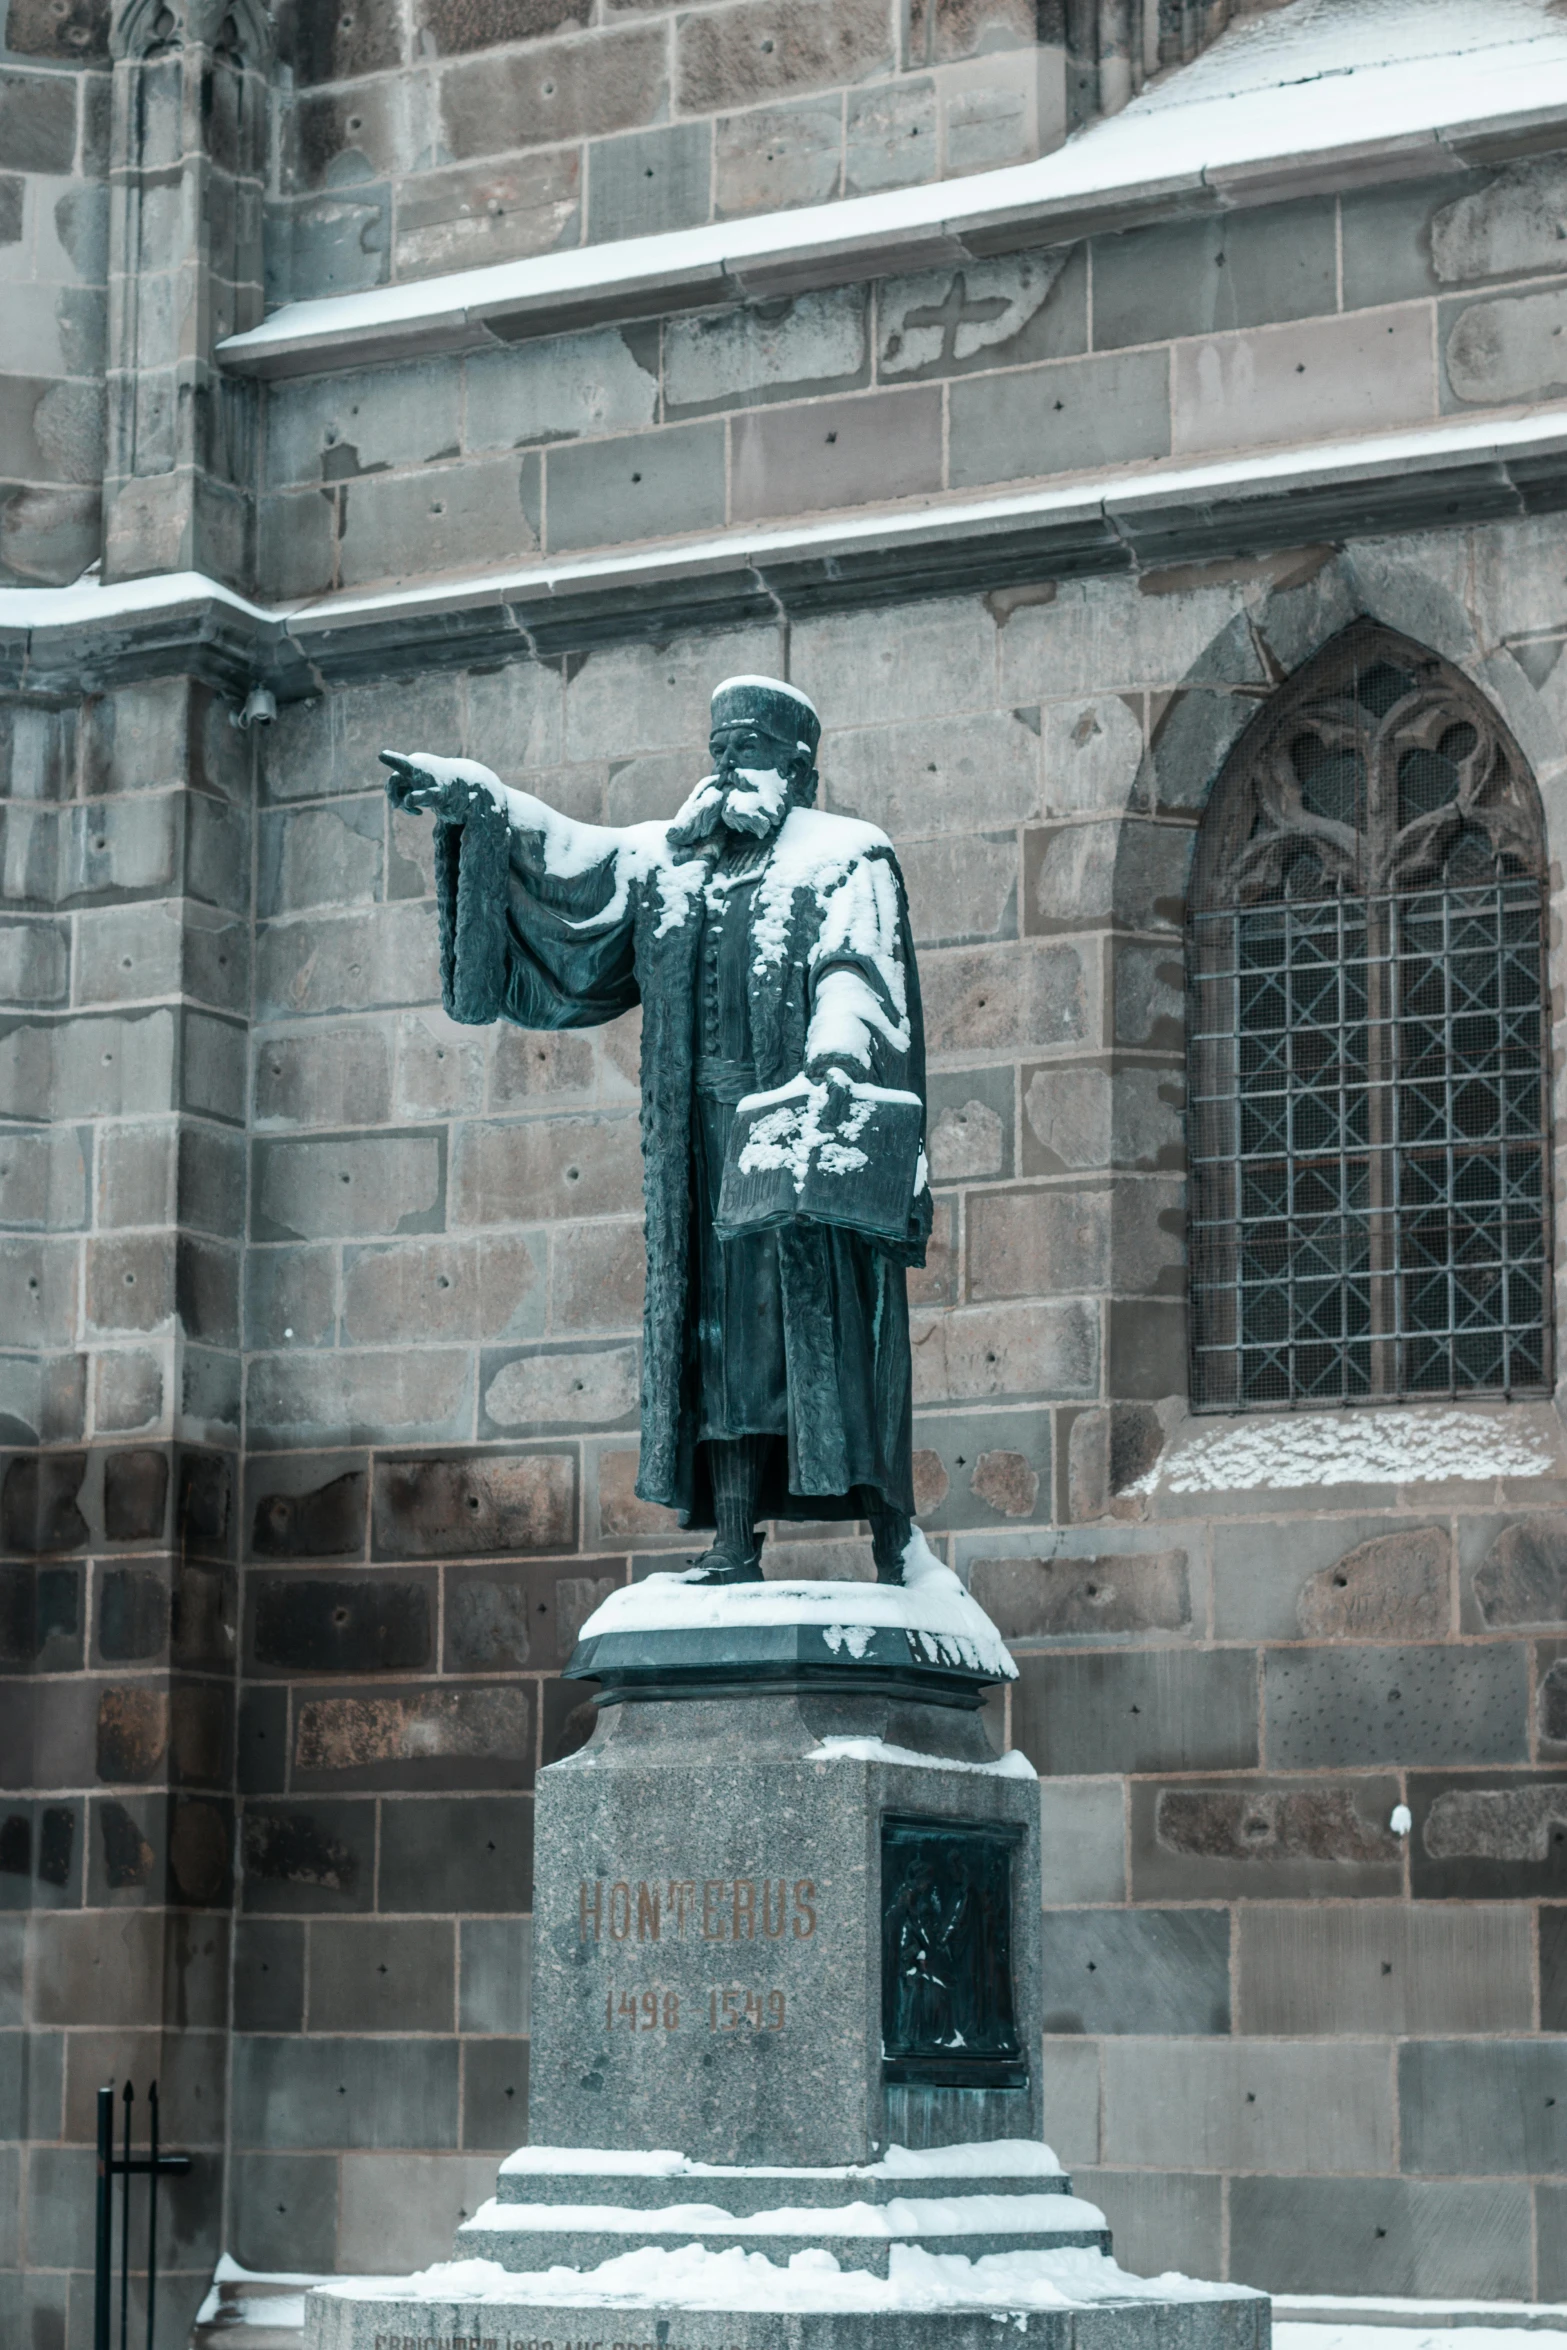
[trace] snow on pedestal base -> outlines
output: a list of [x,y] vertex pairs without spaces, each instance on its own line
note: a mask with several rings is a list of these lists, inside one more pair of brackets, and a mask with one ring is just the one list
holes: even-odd
[[[458,2258],[405,2279],[332,2281],[306,2298],[306,2350],[698,2350],[971,2350],[996,2343],[996,2327],[1071,2350],[1267,2350],[1270,2304],[1261,2294],[1169,2275],[1147,2281],[1115,2264],[1101,2212],[1075,2199],[1049,2148],[1023,2140],[915,2152],[895,2146],[877,2163],[809,2168],[696,2164],[676,2153],[530,2147],[502,2166],[498,2198],[462,2230],[459,2243],[499,2242],[509,2222],[540,2265],[521,2269],[492,2258]],[[551,2251],[625,2241],[605,2259],[551,2258]]]

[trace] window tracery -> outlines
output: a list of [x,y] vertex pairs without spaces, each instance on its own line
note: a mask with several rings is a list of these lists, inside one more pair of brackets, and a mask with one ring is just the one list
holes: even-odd
[[1385,629],[1358,623],[1273,697],[1232,752],[1201,826],[1188,922],[1193,1405],[1208,1410],[1543,1390],[1549,1384],[1549,1114],[1543,824],[1538,796],[1522,755],[1484,695],[1445,661]]

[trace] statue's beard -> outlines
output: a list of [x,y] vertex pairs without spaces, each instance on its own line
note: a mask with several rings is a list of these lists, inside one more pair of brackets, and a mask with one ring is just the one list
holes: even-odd
[[779,829],[789,812],[791,800],[789,781],[779,770],[738,768],[728,783],[711,774],[696,787],[670,826],[668,838],[674,848],[694,848],[723,830],[765,841]]

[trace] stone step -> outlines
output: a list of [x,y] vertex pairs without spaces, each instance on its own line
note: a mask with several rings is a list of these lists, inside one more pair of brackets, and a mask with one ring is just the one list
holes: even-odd
[[1071,2181],[1045,2147],[1004,2142],[982,2149],[999,2167],[980,2170],[981,2148],[974,2148],[967,2164],[960,2159],[965,2149],[942,2149],[955,2157],[950,2168],[940,2168],[941,2154],[906,2157],[894,2164],[813,2168],[699,2165],[675,2156],[607,2155],[592,2149],[526,2148],[507,2158],[498,2174],[495,2199],[504,2204],[578,2204],[587,2202],[650,2210],[678,2201],[711,2201],[740,2218],[780,2206],[833,2206],[851,2201],[880,2204],[915,2196],[925,2199],[974,2194],[1071,2196]]
[[993,2350],[1022,2341],[1032,2350],[1269,2350],[1268,2298],[1234,2289],[1155,2290],[1124,2278],[1128,2291],[1038,2308],[1027,2289],[965,2300],[955,2294],[910,2307],[888,2283],[885,2306],[869,2305],[878,2283],[864,2275],[842,2278],[841,2305],[823,2306],[782,2279],[779,2301],[769,2306],[690,2306],[688,2300],[638,2295],[540,2299],[455,2292],[448,2298],[435,2288],[437,2272],[427,2272],[418,2298],[399,2298],[383,2285],[346,2283],[308,2296],[303,2350],[386,2350],[405,2341],[434,2350],[534,2350],[619,2345],[621,2350]]
[[[560,2266],[585,2272],[651,2243],[667,2250],[698,2242],[711,2253],[739,2249],[760,2254],[782,2270],[797,2253],[829,2252],[841,2268],[887,2278],[894,2247],[916,2245],[925,2252],[974,2258],[1086,2248],[1110,2254],[1111,2234],[1096,2208],[1071,2199],[1043,2198],[1061,2208],[1061,2223],[1043,2222],[1033,2198],[967,2198],[978,2207],[971,2218],[954,2207],[959,2199],[905,2205],[884,2227],[853,2223],[877,2215],[827,2208],[821,2226],[763,2227],[705,2207],[638,2213],[559,2206],[560,2216],[547,2216],[542,2207],[487,2207],[458,2230],[457,2256],[491,2259],[513,2274],[535,2274]],[[526,2211],[526,2224],[516,2224],[512,2213]],[[795,2221],[799,2215],[792,2210],[775,2216]],[[1021,2206],[1013,2213],[1003,2207],[1008,2201]]]

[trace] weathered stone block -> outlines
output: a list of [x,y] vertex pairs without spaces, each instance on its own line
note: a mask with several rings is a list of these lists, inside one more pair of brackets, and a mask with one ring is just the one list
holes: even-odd
[[799,514],[914,497],[943,487],[941,397],[934,389],[869,394],[835,402],[745,411],[733,420],[730,507],[735,520]]
[[479,1795],[467,1797],[430,1797],[415,1801],[387,1801],[382,1804],[378,1899],[383,1910],[422,1913],[512,1912],[532,1906],[533,1842],[533,1798],[528,1795]]
[[1405,2035],[1528,2030],[1533,2022],[1532,1941],[1526,1912],[1519,1908],[1362,1902],[1348,1907],[1318,1905],[1304,1910],[1249,1903],[1240,1908],[1237,2029],[1260,2034],[1386,2033]]
[[1257,1900],[1397,1896],[1403,1891],[1402,1847],[1386,1823],[1400,1797],[1399,1782],[1390,1776],[1348,1779],[1270,1779],[1232,1785],[1161,1786],[1148,1781],[1132,1788],[1132,1889],[1135,1900],[1218,1899]]
[[472,1123],[458,1130],[452,1178],[452,1221],[458,1227],[531,1221],[539,1217],[571,1219],[635,1211],[640,1206],[642,1171],[637,1119],[624,1113],[587,1117],[556,1117],[513,1123]]
[[40,1672],[78,1670],[82,1660],[83,1602],[81,1569],[76,1567],[0,1567],[0,1662]]
[[1428,419],[1435,407],[1429,311],[1422,303],[1178,344],[1174,355],[1172,446],[1176,453],[1192,454],[1371,430]]
[[531,1917],[467,1918],[460,1921],[459,2024],[462,2032],[522,2036],[528,2035],[531,1980]]
[[1560,286],[1467,304],[1442,303],[1438,312],[1443,344],[1445,410],[1473,404],[1499,404],[1548,395],[1564,380],[1558,340],[1567,311],[1567,289]]
[[307,2029],[313,2033],[341,2033],[358,2031],[449,2032],[455,2027],[455,1920],[317,1919],[310,1927],[309,2003]]
[[1018,861],[1015,834],[1000,832],[972,837],[953,836],[903,845],[900,853],[917,946],[980,943],[1017,936]]
[[259,1558],[282,1559],[363,1555],[368,1477],[363,1467],[345,1467],[333,1476],[321,1473],[331,1465],[305,1456],[293,1462],[265,1463],[251,1475],[251,1551]]
[[463,2137],[465,2146],[508,2150],[526,2117],[530,2046],[527,2039],[465,2041],[463,2048],[464,2072]]
[[828,201],[839,193],[843,146],[842,101],[836,94],[825,99],[751,109],[720,118],[715,126],[714,163],[714,216],[721,219]]
[[976,1526],[994,1529],[999,1522],[1048,1519],[1051,1502],[1051,1425],[1049,1412],[1036,1408],[1003,1413],[921,1414],[915,1428],[915,1493],[921,1522],[930,1530]]
[[1388,1764],[1482,1763],[1527,1760],[1527,1655],[1522,1646],[1413,1647],[1270,1650],[1264,1663],[1264,1700],[1268,1757],[1274,1768]]
[[541,1033],[506,1025],[496,1027],[491,1042],[490,1107],[500,1112],[536,1106],[563,1107],[572,1096],[592,1096],[595,1079],[595,1059],[591,1037],[580,1033]]
[[40,1455],[17,1455],[8,1462],[0,1489],[0,1541],[8,1552],[30,1556],[82,1546],[89,1538],[88,1524],[78,1504],[88,1465],[88,1455],[53,1452]]
[[988,949],[938,950],[921,959],[927,1043],[933,1054],[1013,1049],[1030,1052],[1083,1041],[1096,1031],[1098,1008],[1097,964],[1075,943]]
[[1287,2160],[1298,2173],[1387,2172],[1393,2162],[1394,2122],[1385,2047],[1375,2042],[1230,2041],[1221,2039],[1145,2040],[1111,2038],[1104,2043],[1104,2160],[1142,2167],[1276,2173]]
[[1302,1588],[1297,1602],[1300,1629],[1308,1638],[1437,1638],[1451,1628],[1452,1543],[1445,1529],[1429,1528],[1379,1536],[1350,1550],[1330,1568],[1321,1569]]
[[[451,456],[458,445],[461,385],[456,364],[446,359],[407,366],[352,371],[282,382],[269,397],[266,443],[266,480],[270,487],[350,479],[367,471],[428,464]],[[356,95],[355,109],[367,103]]]
[[590,242],[677,230],[707,221],[711,209],[712,125],[706,122],[672,124],[595,144],[591,155],[587,236]]
[[579,241],[582,170],[581,149],[567,147],[539,154],[500,158],[453,170],[423,173],[399,186],[393,248],[395,275],[402,280],[543,252]]
[[937,149],[934,84],[928,80],[904,79],[848,92],[845,100],[844,194],[852,196],[921,183],[936,175]]
[[[233,2241],[235,2259],[258,2273],[287,2273],[284,2263],[291,2258],[310,2262],[308,2273],[329,2274],[337,2256],[337,2157],[330,2155],[276,2154],[252,2150],[233,2155],[236,2204]],[[260,2021],[249,2029],[261,2032],[273,2027]]]
[[474,1113],[483,1105],[484,1049],[481,1041],[434,1009],[424,1014],[404,1014],[396,1022],[395,1111],[398,1118],[417,1120]]
[[1016,714],[985,713],[959,717],[937,717],[917,724],[881,725],[828,738],[826,803],[830,809],[878,824],[896,838],[1009,827],[1037,812],[1040,792],[1038,731]]
[[164,1533],[169,1477],[168,1455],[160,1450],[144,1449],[107,1454],[103,1468],[104,1531],[110,1542],[158,1540]]
[[1498,2176],[1563,2172],[1567,2167],[1567,2040],[1534,2037],[1509,2039],[1406,2041],[1398,2050],[1398,2078],[1403,2170],[1418,2175]]
[[1172,1549],[1084,1557],[974,1558],[970,1565],[970,1589],[1009,1641],[1120,1634],[1191,1634],[1193,1628],[1188,1556],[1184,1549]]
[[258,1045],[255,1058],[254,1117],[258,1127],[377,1125],[391,1117],[390,1039],[383,1028],[368,1021],[348,1026],[316,1026],[304,1031],[275,1035]]
[[257,1356],[249,1364],[247,1387],[248,1431],[259,1448],[387,1442],[416,1443],[460,1440],[471,1429],[473,1404],[470,1357],[456,1348],[403,1348],[396,1350],[359,1349],[335,1354]]
[[338,2258],[360,2273],[373,2269],[390,2228],[409,2248],[411,2257],[429,2261],[449,2258],[458,2226],[477,2211],[495,2188],[494,2155],[364,2152],[345,2154],[340,2163]]
[[1256,1659],[1245,1651],[1150,1650],[1086,1653],[1054,1652],[1024,1656],[1013,1692],[1013,1737],[1041,1771],[1053,1775],[1256,1768],[1258,1757]]
[[78,1251],[74,1241],[50,1242],[31,1237],[0,1242],[0,1323],[12,1345],[40,1348],[69,1346],[76,1337],[78,1304]]
[[806,293],[787,303],[739,307],[670,321],[665,330],[663,352],[665,395],[670,414],[701,413],[722,407],[826,389],[843,389],[864,381],[867,373],[867,294],[862,287],[841,287]]
[[1168,454],[1172,445],[1168,364],[1163,353],[1139,352],[1071,360],[953,383],[950,393],[949,484],[955,488],[1070,472]]
[[1430,1525],[1406,1527],[1379,1517],[1312,1517],[1219,1525],[1214,1532],[1214,1626],[1219,1639],[1438,1638],[1449,1627],[1450,1541],[1445,1529]]
[[675,1512],[639,1499],[634,1491],[640,1457],[637,1451],[604,1446],[596,1454],[597,1509],[599,1534],[606,1540],[618,1538],[641,1539],[659,1535],[675,1535],[679,1530]]
[[1184,1044],[1185,970],[1179,954],[1168,947],[1148,946],[1117,940],[1114,950],[1114,1005],[1115,1041],[1119,1044],[1180,1052]]
[[237,2144],[269,2149],[455,2145],[457,2132],[458,2068],[456,2040],[406,2036],[400,2043],[397,2064],[386,2064],[386,2042],[376,2039],[246,2035],[234,2039],[230,2112]]
[[1114,1778],[1078,1780],[1048,1779],[1040,1781],[1042,1876],[1042,1895],[1046,1906],[1123,1901],[1127,1898],[1122,1781]]
[[[608,329],[545,339],[471,357],[467,362],[466,446],[480,450],[633,430],[654,423],[658,404],[657,354],[635,333]],[[529,702],[541,702],[545,682],[556,688],[553,736],[531,743],[526,713],[520,741],[514,733],[501,749],[478,748],[475,754],[512,772],[558,756],[558,675],[524,664],[485,678],[485,698],[492,702],[498,689],[514,700],[517,680],[529,688]],[[485,719],[470,703],[470,725],[484,731]]]
[[1100,1290],[1109,1287],[1111,1260],[1111,1195],[1108,1189],[1090,1191],[1031,1188],[982,1192],[968,1201],[968,1294],[974,1302]]
[[379,789],[377,751],[388,740],[460,740],[461,714],[457,684],[450,676],[435,673],[408,680],[377,681],[374,685],[342,688],[315,699],[281,705],[277,719],[264,735],[259,755],[267,796],[274,801],[307,799],[349,791]]
[[500,154],[582,138],[597,138],[654,121],[667,103],[665,32],[661,26],[602,31],[593,42],[537,42],[499,58],[486,58],[446,69],[440,81],[440,108],[446,146],[454,158]]
[[750,0],[686,16],[679,21],[677,41],[677,94],[681,111],[698,113],[746,103],[774,94],[857,82],[894,68],[889,19],[877,0],[802,0],[783,18],[776,18]]
[[375,1899],[376,1804],[364,1801],[318,1799],[246,1803],[243,1820],[244,1906],[247,1913],[288,1913],[371,1909]]
[[383,894],[385,810],[365,794],[352,800],[262,815],[259,828],[257,912],[266,918],[318,906],[374,902]]
[[927,1145],[932,1178],[937,1184],[968,1182],[1010,1177],[1013,1171],[1014,1105],[1014,1074],[1010,1068],[980,1068],[943,1075],[931,1081],[927,1093]]
[[305,2027],[305,1929],[300,1924],[267,1918],[242,1918],[235,1928],[235,2029],[243,2033],[300,2033]]
[[1567,1624],[1567,1531],[1554,1515],[1525,1518],[1500,1529],[1473,1578],[1474,1597],[1485,1625],[1492,1629]]
[[333,1344],[337,1323],[337,1255],[333,1247],[261,1247],[252,1245],[245,1253],[245,1342],[250,1351]]
[[1095,346],[1108,349],[1333,313],[1337,306],[1336,206],[1330,198],[1228,213],[1211,220],[1172,223],[1093,241]]
[[547,452],[550,552],[716,528],[725,520],[724,428],[715,422],[663,429],[657,433],[558,446]]
[[575,1526],[575,1466],[571,1454],[541,1451],[515,1454],[479,1453],[424,1460],[382,1460],[376,1466],[372,1514],[374,1556],[385,1559],[460,1556],[494,1552],[558,1551],[570,1546]]
[[539,547],[542,506],[538,456],[525,455],[484,458],[401,474],[363,476],[341,486],[337,582],[345,588],[408,573],[410,548],[418,549],[417,569],[432,572],[507,561]]
[[486,1351],[480,1362],[481,1435],[568,1433],[586,1427],[629,1426],[635,1424],[639,1391],[639,1349],[633,1344],[600,1344],[583,1349],[537,1348],[520,1353]]
[[646,1273],[646,1249],[641,1222],[629,1220],[562,1227],[553,1232],[550,1274],[550,1325],[556,1331],[634,1330],[641,1327]]
[[1230,1920],[1228,1910],[1046,1909],[1043,1919],[1044,2030],[1049,2033],[1188,2035],[1230,2031]]
[[327,1579],[313,1574],[251,1575],[247,1580],[247,1659],[251,1671],[293,1674],[420,1670],[434,1663],[435,1577]]
[[358,1135],[319,1141],[258,1141],[254,1147],[253,1236],[262,1241],[351,1237],[367,1234],[439,1230],[444,1220],[445,1134],[433,1133]]
[[345,1251],[343,1325],[346,1343],[391,1342],[414,1328],[433,1338],[522,1336],[542,1329],[544,1317],[543,1237],[497,1237],[474,1243],[434,1241]]
[[261,932],[257,961],[257,1018],[276,1020],[319,1012],[350,1011],[426,1001],[435,989],[437,969],[433,908],[412,901],[336,916],[317,914],[305,920],[271,923]]
[[946,1401],[1019,1400],[1087,1395],[1097,1391],[1099,1358],[1097,1313],[1079,1300],[942,1311],[914,1317],[914,1400],[917,1407]]
[[1230,2182],[1230,2274],[1239,2282],[1265,2281],[1272,2292],[1321,2295],[1527,2297],[1531,2291],[1528,2252],[1530,2221],[1526,2189],[1519,2183],[1490,2181],[1449,2185],[1405,2180],[1237,2177]]
[[1559,1770],[1526,1773],[1410,1775],[1406,1795],[1415,1821],[1409,1840],[1411,1890],[1416,1898],[1474,1899],[1561,1898],[1567,1895],[1567,1779]]

